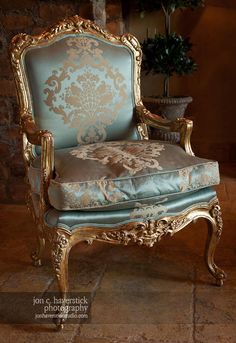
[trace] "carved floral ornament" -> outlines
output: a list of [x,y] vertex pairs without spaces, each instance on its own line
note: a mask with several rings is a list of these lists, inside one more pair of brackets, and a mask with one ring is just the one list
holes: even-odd
[[95,39],[84,37],[77,37],[65,39],[67,57],[63,62],[62,66],[52,71],[51,76],[44,82],[47,86],[44,90],[46,97],[45,102],[51,112],[61,116],[65,124],[72,128],[78,128],[77,139],[79,143],[89,143],[106,140],[106,128],[115,121],[119,112],[124,105],[126,98],[126,86],[124,76],[103,56],[103,52],[99,47],[99,42]]
[[222,233],[223,227],[222,213],[221,210],[219,203],[216,203],[214,207],[213,207],[211,212],[212,216],[215,220],[217,225],[217,236],[220,237]]
[[49,237],[49,239],[52,243],[52,261],[54,269],[58,278],[60,279],[61,270],[61,266],[60,266],[63,260],[63,257],[64,251],[67,247],[69,243],[69,241],[65,234],[62,233],[58,231],[54,232],[56,233],[52,233],[51,237]]
[[[144,245],[148,247],[152,247],[156,242],[160,241],[162,237],[168,235],[168,234],[172,235],[191,222],[191,219],[186,216],[181,216],[178,218],[172,217],[168,217],[158,220],[148,220],[144,222],[138,223],[131,223],[127,225],[127,230],[126,228],[119,230],[104,231],[100,233],[95,236],[95,240],[107,241],[113,243],[126,245],[135,243],[139,245]],[[91,244],[91,239],[89,243]]]
[[[201,207],[197,209],[190,209],[188,213],[184,213],[178,216],[165,217],[161,219],[155,220],[148,220],[144,222],[138,223],[132,223],[125,225],[123,229],[115,230],[104,231],[98,234],[93,238],[96,240],[106,241],[108,242],[127,245],[131,243],[135,243],[139,245],[145,245],[151,248],[156,242],[160,241],[162,237],[168,235],[173,235],[179,231],[195,219],[195,217],[191,215],[193,211],[196,211],[196,218],[198,218]],[[211,214],[216,221],[217,227],[215,232],[219,238],[222,230],[221,221],[222,223],[220,207],[217,199],[214,199],[209,205]],[[207,209],[203,206],[207,213],[209,213]],[[90,240],[90,244],[93,242]]]
[[[141,222],[132,222],[121,226],[117,228],[107,228],[103,230],[102,228],[80,228],[76,229],[72,232],[55,232],[49,237],[47,233],[48,238],[53,244],[53,257],[55,270],[56,268],[57,271],[62,260],[63,252],[70,245],[69,238],[71,235],[71,241],[75,242],[78,241],[87,241],[90,245],[95,240],[103,241],[118,244],[126,245],[135,243],[139,245],[145,245],[151,248],[156,242],[160,241],[163,236],[169,235],[173,235],[182,229],[195,219],[199,218],[199,214],[203,217],[209,219],[209,216],[216,220],[216,235],[219,237],[222,230],[222,223],[220,207],[217,198],[216,198],[208,204],[203,204],[202,206],[190,208],[188,211],[177,216],[165,216],[157,220],[152,219]],[[202,211],[206,214],[204,216]]]

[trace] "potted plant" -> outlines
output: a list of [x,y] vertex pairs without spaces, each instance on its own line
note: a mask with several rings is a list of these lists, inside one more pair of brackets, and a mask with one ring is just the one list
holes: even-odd
[[139,7],[142,17],[145,11],[157,9],[162,9],[165,17],[165,34],[157,34],[152,38],[147,38],[142,44],[142,48],[144,56],[143,61],[143,69],[148,73],[161,74],[164,76],[163,89],[163,95],[160,97],[150,98],[145,98],[144,101],[150,108],[150,104],[154,102],[155,106],[159,113],[170,120],[174,120],[178,117],[182,117],[188,104],[193,100],[190,96],[178,97],[170,97],[169,89],[170,79],[173,74],[176,74],[180,76],[193,73],[197,69],[197,65],[189,54],[191,50],[192,45],[188,38],[183,37],[174,32],[171,32],[171,16],[177,8],[194,8],[203,4],[203,0],[139,0]]

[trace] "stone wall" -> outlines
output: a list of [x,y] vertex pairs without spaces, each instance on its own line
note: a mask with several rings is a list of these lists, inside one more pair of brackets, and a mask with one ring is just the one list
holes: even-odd
[[12,37],[18,33],[23,32],[30,34],[38,34],[44,29],[57,21],[67,16],[78,14],[84,18],[92,19],[97,18],[97,22],[105,7],[104,24],[109,30],[115,34],[122,33],[123,29],[121,6],[120,0],[111,1],[99,0],[33,0],[0,0],[0,202],[23,202],[25,193],[24,176],[24,167],[22,158],[21,143],[21,138],[19,130],[19,122],[15,87],[9,61],[8,51],[8,47]]

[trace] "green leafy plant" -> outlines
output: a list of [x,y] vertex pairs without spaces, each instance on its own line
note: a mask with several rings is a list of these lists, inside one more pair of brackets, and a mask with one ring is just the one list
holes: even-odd
[[192,46],[188,38],[184,38],[179,35],[175,33],[171,33],[167,36],[159,34],[152,38],[148,38],[144,41],[142,45],[142,49],[144,54],[143,67],[147,72],[147,73],[152,72],[157,74],[161,74],[165,75],[164,82],[164,91],[163,96],[169,96],[169,78],[175,73],[180,76],[192,73],[197,67],[197,66],[193,59],[187,55]]
[[152,38],[147,38],[142,44],[142,49],[144,54],[143,67],[147,73],[151,72],[164,75],[164,86],[163,97],[169,97],[169,82],[170,78],[173,74],[182,75],[190,74],[197,69],[197,65],[189,54],[192,47],[189,38],[183,38],[182,36],[175,33],[171,33],[171,15],[177,8],[194,8],[203,5],[203,0],[147,0],[139,0],[139,10],[143,13],[146,11],[151,11],[155,9],[162,9],[165,16],[165,35],[159,34]]

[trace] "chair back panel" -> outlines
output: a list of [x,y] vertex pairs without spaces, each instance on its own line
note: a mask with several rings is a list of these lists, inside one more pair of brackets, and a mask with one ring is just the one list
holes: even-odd
[[54,41],[27,48],[24,54],[24,66],[32,108],[32,113],[37,126],[41,129],[46,129],[52,132],[54,136],[56,148],[61,148],[107,140],[139,139],[134,113],[135,101],[134,96],[134,57],[132,51],[125,45],[114,43],[87,33],[78,33],[59,36]]

